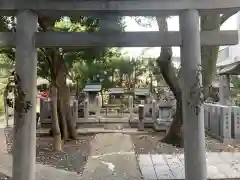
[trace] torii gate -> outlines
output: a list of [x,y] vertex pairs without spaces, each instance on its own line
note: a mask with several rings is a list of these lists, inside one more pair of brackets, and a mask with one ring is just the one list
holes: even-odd
[[[199,33],[199,13],[204,13],[213,12],[220,13],[228,9],[240,9],[240,0],[132,0],[61,0],[0,0],[0,15],[17,15],[17,33],[0,33],[0,46],[9,46],[16,47],[16,72],[19,78],[19,88],[24,94],[22,100],[24,105],[33,105],[26,108],[26,114],[16,113],[13,159],[13,180],[35,180],[36,125],[35,121],[36,88],[37,56],[36,47],[114,47],[146,47],[177,46],[181,46],[182,82],[183,115],[184,123],[185,172],[187,180],[207,180],[206,170],[204,122],[201,102],[201,73],[198,73],[199,65],[201,65],[201,55],[200,46],[223,45],[232,45],[238,43],[237,31],[212,31]],[[169,32],[165,33],[155,32],[135,32],[89,33],[70,33],[58,32],[36,33],[38,13],[46,15],[94,15],[106,18],[112,16],[143,16],[180,15],[180,32]]]

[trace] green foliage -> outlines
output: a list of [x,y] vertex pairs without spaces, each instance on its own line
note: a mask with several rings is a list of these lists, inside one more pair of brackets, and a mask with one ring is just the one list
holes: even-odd
[[231,80],[232,83],[235,89],[240,90],[240,77],[238,76],[236,76],[232,75]]
[[[53,70],[58,71],[56,66],[54,65],[53,60],[54,57],[57,53],[63,60],[68,72],[68,78],[72,80],[75,85],[81,90],[85,85],[87,83],[102,83],[104,89],[119,86],[119,87],[134,88],[136,84],[140,84],[139,77],[147,74],[154,69],[149,68],[148,59],[131,59],[127,57],[123,57],[120,52],[122,48],[78,48],[74,49],[60,48],[40,48],[37,50],[38,56],[38,63],[37,72],[40,77],[47,79],[51,81]],[[47,17],[40,17],[39,24],[39,31],[48,31],[71,32],[94,32],[99,30],[99,19],[94,17],[84,17],[82,16],[77,18],[69,17],[64,17],[56,19],[51,19]],[[0,78],[6,85],[8,77],[13,70],[15,57],[15,50],[11,48],[0,48]],[[2,24],[1,28],[5,31],[15,31],[16,23],[16,19],[11,17],[10,18],[2,17],[0,21]],[[122,23],[120,28],[124,28],[124,22],[120,19],[118,20]],[[151,73],[156,75],[156,72]]]

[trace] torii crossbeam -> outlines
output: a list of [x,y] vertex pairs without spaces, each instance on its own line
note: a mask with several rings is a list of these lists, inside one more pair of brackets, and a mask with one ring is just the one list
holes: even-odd
[[[30,102],[31,106],[24,115],[16,111],[15,137],[13,155],[13,180],[35,180],[36,132],[35,114],[36,94],[36,90],[37,54],[36,47],[76,47],[83,46],[87,47],[110,46],[177,46],[181,46],[181,58],[182,70],[181,79],[183,116],[184,126],[185,172],[187,180],[207,180],[206,168],[204,124],[201,100],[201,74],[199,74],[199,65],[201,65],[201,45],[223,45],[236,44],[238,40],[236,31],[218,32],[199,32],[199,13],[210,13],[208,12],[222,13],[228,10],[232,10],[237,11],[240,7],[240,0],[98,0],[0,0],[0,15],[17,15],[17,29],[16,34],[0,33],[0,46],[7,46],[16,47],[16,73],[19,79],[18,83],[19,87],[24,94],[23,101]],[[137,33],[117,32],[102,32],[95,34],[72,33],[68,34],[64,33],[37,33],[37,29],[38,15],[94,15],[101,16],[104,14],[122,16],[128,15],[135,16],[180,15],[180,32],[161,33],[157,32]],[[24,167],[20,171],[19,167]]]
[[216,11],[220,13],[227,9],[231,8],[238,9],[240,6],[240,1],[236,0],[106,0],[43,0],[33,0],[35,1],[27,0],[1,0],[0,5],[0,9],[4,12],[11,13],[15,13],[15,9],[29,9],[37,11],[44,13],[55,13],[63,15],[71,15],[75,14],[82,15],[90,15],[102,13],[119,13],[123,16],[127,15],[130,16],[137,16],[141,15],[145,16],[150,15],[157,15],[161,14],[170,15],[175,15],[179,14],[182,10],[191,9],[196,9],[201,12],[205,12]]

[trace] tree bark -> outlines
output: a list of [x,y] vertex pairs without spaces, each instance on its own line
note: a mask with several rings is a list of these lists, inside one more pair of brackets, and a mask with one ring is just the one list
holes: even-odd
[[[7,86],[4,90],[3,97],[4,102],[4,106],[5,120],[5,124],[7,128],[9,125],[9,117],[8,106],[7,99],[8,93],[8,89]],[[14,107],[13,108],[14,110]]]
[[176,78],[175,70],[171,62],[171,48],[162,48],[160,57],[157,60],[157,64],[161,72],[163,77],[168,85],[170,89],[173,93],[175,97],[176,101],[176,111],[174,115],[173,116],[173,121],[167,134],[162,140],[162,142],[164,142],[168,144],[172,144],[176,146],[181,147],[183,146],[183,141],[181,133],[181,128],[183,123],[182,114],[182,106],[181,91],[179,83],[177,76]]
[[66,93],[66,97],[64,101],[65,103],[65,108],[67,112],[66,113],[67,127],[68,125],[69,138],[73,139],[77,139],[76,124],[74,124],[73,118],[72,109],[70,105],[70,90],[66,83],[64,85],[65,87],[64,88]]
[[51,86],[51,98],[52,114],[52,132],[54,140],[53,146],[56,151],[61,151],[62,149],[61,133],[60,130],[58,117],[57,104],[57,88],[53,83]]
[[[162,139],[162,142],[164,142],[168,144],[172,144],[176,146],[182,147],[183,145],[183,141],[181,133],[181,129],[183,121],[182,118],[182,106],[181,91],[178,78],[175,73],[175,70],[173,65],[171,61],[172,56],[172,52],[171,47],[163,47],[165,48],[161,48],[161,51],[160,56],[156,61],[162,75],[165,81],[169,87],[175,97],[176,101],[176,111],[174,115],[173,116],[173,121],[167,134],[165,138]],[[157,18],[157,22],[159,27],[159,31],[163,32],[168,31],[167,22],[166,18],[164,17],[162,18]]]
[[58,110],[58,115],[59,119],[60,127],[62,138],[64,141],[65,142],[67,141],[69,137],[67,124],[66,115],[66,110],[65,110],[63,98],[61,97],[62,91],[61,93],[62,89],[60,86],[58,89],[58,98],[57,102]]
[[[183,121],[182,116],[182,109],[181,90],[178,78],[174,72],[174,68],[171,62],[171,48],[169,47],[161,48],[161,52],[160,56],[157,60],[157,64],[162,74],[164,79],[173,93],[177,101],[177,106],[175,115],[173,117],[173,121],[168,132],[166,136],[162,141],[166,143],[175,145],[183,147],[182,128]],[[215,73],[219,47],[217,45],[212,47],[202,47],[201,50],[202,67],[203,87],[203,93],[205,101],[209,96],[211,87],[212,79]],[[215,30],[219,30],[221,25],[229,18],[225,17],[231,17],[235,12],[228,13],[224,14],[220,17],[220,15],[216,14],[207,15],[201,16],[201,31]],[[168,30],[166,18],[156,18],[159,27],[159,31],[163,32]]]
[[61,133],[63,137],[63,140],[66,141],[67,141],[69,137],[68,130],[67,121],[66,117],[67,111],[64,103],[66,102],[64,100],[65,96],[64,98],[65,94],[66,96],[63,84],[60,84],[60,81],[64,81],[60,78],[61,76],[61,72],[59,72],[58,79],[59,80],[58,83],[59,87],[58,88],[58,107],[59,109],[58,113],[61,125]]
[[59,65],[58,72],[57,81],[59,85],[59,92],[58,96],[59,100],[59,105],[60,111],[59,111],[62,123],[62,131],[64,138],[65,141],[69,139],[67,138],[76,139],[77,137],[76,129],[75,127],[73,119],[71,114],[70,99],[70,90],[66,83],[67,71],[67,69],[64,63],[65,63],[62,57],[60,55],[58,61]]

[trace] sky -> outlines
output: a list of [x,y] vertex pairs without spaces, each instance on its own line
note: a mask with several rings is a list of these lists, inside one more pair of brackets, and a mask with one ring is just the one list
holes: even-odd
[[[133,17],[125,17],[126,26],[125,31],[158,31],[157,23],[156,22],[151,24],[151,27],[143,27],[139,25],[138,24]],[[237,24],[239,24],[240,24],[240,18],[237,18],[237,15],[235,15],[230,18],[222,25],[221,30],[237,30]],[[174,16],[169,18],[168,19],[168,27],[169,31],[179,31],[179,20],[178,16]],[[123,51],[128,53],[126,55],[134,57],[141,56],[142,52],[145,48],[141,48],[124,48]],[[152,57],[158,57],[160,53],[160,48],[156,47],[155,47],[153,48],[152,48],[145,53],[145,55]],[[180,55],[180,51],[179,47],[173,47],[173,55],[179,57]],[[237,19],[238,19],[239,22],[237,23]]]

